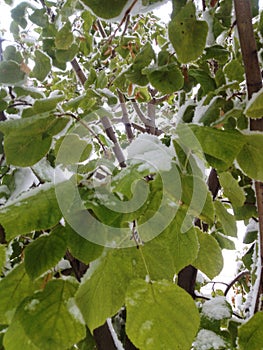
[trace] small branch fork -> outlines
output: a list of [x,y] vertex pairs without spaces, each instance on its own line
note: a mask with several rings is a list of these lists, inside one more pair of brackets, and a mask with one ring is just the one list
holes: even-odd
[[[252,96],[252,94],[258,91],[262,88],[262,78],[258,58],[257,48],[253,28],[251,6],[250,0],[234,0],[235,11],[236,15],[236,21],[241,49],[245,70],[248,98],[249,100]],[[255,180],[255,187],[256,193],[260,236],[259,240],[260,256],[259,254],[261,267],[260,274],[258,277],[260,280],[254,312],[263,310],[263,305],[261,301],[263,293],[263,183]],[[250,119],[250,131],[259,131],[263,132],[263,118]]]

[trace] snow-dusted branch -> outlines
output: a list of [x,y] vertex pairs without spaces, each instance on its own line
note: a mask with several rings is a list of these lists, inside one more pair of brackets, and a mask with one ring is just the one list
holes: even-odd
[[120,167],[126,167],[124,154],[123,153],[116,137],[115,134],[114,130],[108,117],[107,116],[103,116],[100,120],[106,133],[109,138],[113,143],[113,151],[119,163]]
[[128,112],[126,107],[125,98],[121,91],[119,90],[118,89],[118,93],[120,104],[122,111],[122,121],[125,127],[125,129],[129,142],[130,142],[133,140],[134,136],[132,131],[131,124],[129,119]]

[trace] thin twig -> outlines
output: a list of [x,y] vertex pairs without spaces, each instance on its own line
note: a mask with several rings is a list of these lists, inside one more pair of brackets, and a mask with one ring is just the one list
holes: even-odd
[[126,11],[123,18],[122,19],[120,23],[117,27],[112,35],[109,39],[109,42],[111,42],[116,35],[116,34],[123,24],[127,19],[132,9],[138,1],[139,0],[134,0],[130,6]]
[[227,287],[224,293],[224,296],[226,296],[229,291],[236,282],[237,282],[243,277],[247,275],[250,275],[250,272],[246,270],[247,271],[244,271],[238,274],[235,278],[235,279],[230,282]]
[[105,147],[98,136],[89,126],[86,122],[77,116],[70,112],[66,112],[62,113],[56,113],[53,115],[60,117],[65,116],[69,116],[76,120],[77,121],[82,125],[95,137],[102,148],[105,154],[106,154],[106,149]]
[[106,38],[107,36],[107,35],[101,22],[98,18],[96,22],[96,23],[99,31],[102,37],[102,38]]
[[128,14],[125,22],[125,26],[123,31],[121,35],[122,37],[126,34],[130,20],[130,14]]

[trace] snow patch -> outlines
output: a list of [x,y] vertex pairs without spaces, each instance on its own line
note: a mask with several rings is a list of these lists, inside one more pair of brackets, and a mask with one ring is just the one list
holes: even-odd
[[171,168],[172,160],[174,156],[174,151],[170,148],[161,143],[157,136],[152,135],[148,134],[141,134],[127,147],[128,159],[134,164],[140,164],[137,171],[142,171],[147,170],[151,172],[165,171],[169,171]]
[[202,310],[202,314],[209,318],[210,319],[220,320],[226,318],[230,318],[231,314],[228,304],[225,297],[221,296],[218,296],[206,302],[203,305]]
[[26,311],[33,312],[35,311],[36,307],[40,302],[38,299],[33,299],[25,306],[24,310]]
[[203,350],[209,350],[214,349],[212,350],[226,349],[226,345],[223,339],[220,337],[215,333],[212,331],[203,329],[201,330],[200,330],[194,343],[193,342],[194,349]]

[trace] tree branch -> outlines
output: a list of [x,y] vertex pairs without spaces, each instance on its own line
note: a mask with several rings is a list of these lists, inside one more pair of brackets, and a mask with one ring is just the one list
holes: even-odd
[[133,140],[134,136],[132,130],[131,125],[128,114],[125,101],[125,97],[124,96],[120,90],[118,90],[118,94],[121,107],[122,111],[122,121],[125,127],[126,132],[129,142],[130,142]]
[[227,295],[229,291],[236,282],[237,282],[243,277],[247,275],[250,275],[250,272],[248,271],[243,271],[237,275],[234,280],[231,281],[228,285],[224,293],[224,297],[225,296]]
[[125,159],[125,158],[119,144],[112,126],[108,117],[106,116],[105,116],[101,118],[101,122],[107,135],[114,145],[113,147],[113,151],[119,163],[120,167],[124,168],[125,166],[126,168]]
[[[258,58],[257,47],[253,29],[251,5],[250,0],[234,0],[237,27],[243,60],[245,69],[248,99],[252,98],[252,94],[258,91],[262,88],[262,78]],[[260,279],[259,287],[257,293],[257,298],[255,308],[255,312],[263,310],[263,306],[261,302],[261,296],[263,293],[263,183],[255,180],[255,186],[258,212],[260,233],[259,237],[260,261],[261,266],[259,279]],[[250,130],[255,131],[263,131],[263,121],[262,117],[257,119],[250,119]]]
[[79,80],[82,85],[83,86],[84,86],[86,81],[87,81],[87,79],[84,73],[76,59],[74,58],[71,62],[72,67],[75,72],[75,73]]

